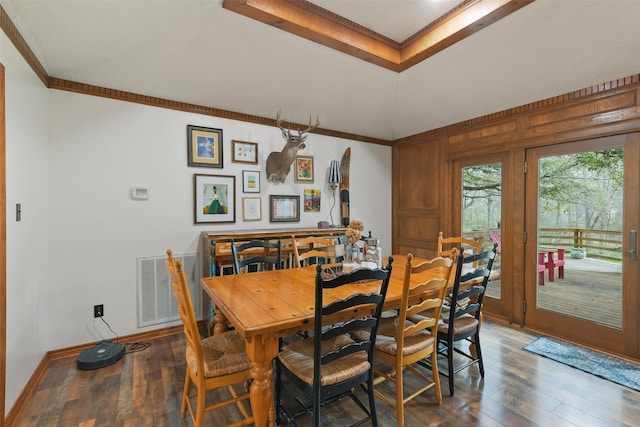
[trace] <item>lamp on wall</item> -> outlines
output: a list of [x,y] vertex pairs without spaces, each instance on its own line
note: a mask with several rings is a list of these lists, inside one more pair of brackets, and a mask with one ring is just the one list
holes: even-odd
[[336,189],[338,184],[342,182],[342,177],[340,173],[340,166],[338,160],[332,160],[330,165],[328,181],[327,181],[333,191],[333,200],[330,212],[331,224],[332,227],[336,227],[335,223],[333,222],[333,218],[332,213],[335,206],[336,200]]

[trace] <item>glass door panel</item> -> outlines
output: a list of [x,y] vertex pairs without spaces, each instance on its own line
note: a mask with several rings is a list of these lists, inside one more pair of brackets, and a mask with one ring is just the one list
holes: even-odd
[[620,329],[622,325],[622,269],[623,181],[624,149],[620,147],[602,150],[554,155],[538,158],[538,243],[539,269],[536,302],[538,308]]
[[510,239],[502,236],[510,236],[512,232],[511,217],[512,203],[506,203],[512,190],[512,180],[505,179],[512,170],[512,161],[510,153],[505,152],[484,156],[478,156],[468,159],[461,159],[453,161],[453,197],[452,201],[453,235],[461,235],[476,239],[482,239],[483,247],[490,248],[494,242],[499,243],[498,256],[494,264],[494,273],[488,287],[487,298],[484,299],[484,312],[509,321],[512,316],[512,273],[510,249],[512,245]]
[[[483,241],[483,246],[489,248],[496,242],[501,249],[502,186],[502,163],[490,163],[481,165],[467,166],[462,168],[462,219],[461,230],[464,237]],[[488,284],[487,297],[501,299],[501,282],[500,277],[501,255],[500,250],[494,264],[495,279]]]
[[638,194],[639,176],[637,165],[640,158],[640,136],[633,134],[570,143],[527,150],[526,157],[527,166],[525,219],[526,227],[525,262],[525,325],[553,335],[620,354],[638,357],[640,352],[638,340],[638,261],[629,256],[628,249],[636,243],[630,240],[638,228],[640,203]]

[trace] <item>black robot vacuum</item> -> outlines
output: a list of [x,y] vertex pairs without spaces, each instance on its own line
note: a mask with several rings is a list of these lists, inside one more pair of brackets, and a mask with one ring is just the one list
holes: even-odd
[[121,343],[105,340],[98,343],[93,347],[83,351],[77,356],[77,368],[81,370],[89,370],[101,368],[113,364],[122,358],[125,352],[125,345]]

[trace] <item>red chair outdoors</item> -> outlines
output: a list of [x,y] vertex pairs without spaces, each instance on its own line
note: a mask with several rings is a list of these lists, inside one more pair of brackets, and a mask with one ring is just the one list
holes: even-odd
[[[555,272],[554,270],[557,266],[558,270],[558,278],[563,280],[564,276],[564,272],[565,258],[564,260],[565,250],[560,248],[558,249],[545,251],[547,254],[547,267],[549,271],[548,274],[550,282],[554,282],[555,278]],[[556,251],[558,255],[557,259],[553,258]]]
[[496,233],[495,231],[489,229],[488,233],[489,237],[492,242],[497,244],[497,254],[501,253],[501,236]]
[[539,251],[538,256],[538,284],[540,285],[544,285],[544,271],[547,269],[546,254],[544,251]]

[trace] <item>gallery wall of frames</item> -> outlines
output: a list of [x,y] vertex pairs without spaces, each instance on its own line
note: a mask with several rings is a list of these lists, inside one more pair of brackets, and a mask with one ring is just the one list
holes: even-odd
[[[287,179],[296,184],[306,184],[305,188],[301,188],[298,194],[262,194],[261,189],[262,180],[266,179],[264,165],[260,165],[259,142],[253,141],[230,140],[231,153],[225,153],[223,129],[212,128],[193,125],[187,125],[187,163],[190,167],[217,169],[214,173],[193,173],[194,224],[230,223],[259,221],[263,219],[263,209],[267,209],[264,218],[268,217],[270,222],[299,222],[304,213],[321,212],[322,190],[321,185],[326,184],[323,179],[316,180],[314,157],[309,155],[298,155],[293,159]],[[225,161],[246,166],[240,174],[224,174]],[[307,188],[310,183],[313,188]],[[238,201],[237,194],[241,194]]]

